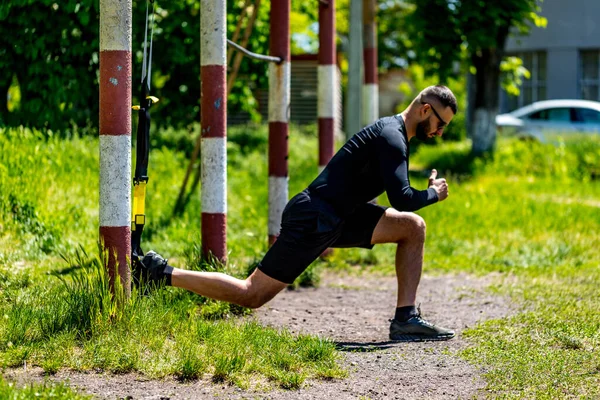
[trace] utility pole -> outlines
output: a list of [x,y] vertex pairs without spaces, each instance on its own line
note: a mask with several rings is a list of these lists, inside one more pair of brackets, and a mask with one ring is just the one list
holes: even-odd
[[364,69],[363,102],[363,118],[362,122],[364,127],[376,121],[379,117],[378,69],[377,30],[376,20],[377,4],[377,0],[363,0],[363,41]]
[[361,74],[363,46],[362,45],[362,4],[363,0],[351,0],[350,17],[350,28],[348,48],[348,59],[349,63],[348,80],[348,86],[346,100],[346,137],[349,138],[362,128],[361,116],[362,90],[362,74]]

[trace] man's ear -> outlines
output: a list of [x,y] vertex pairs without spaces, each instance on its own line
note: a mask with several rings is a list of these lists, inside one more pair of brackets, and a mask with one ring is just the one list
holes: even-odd
[[424,120],[426,117],[428,112],[428,108],[431,106],[428,104],[421,104],[421,106],[419,109],[419,116],[421,120]]

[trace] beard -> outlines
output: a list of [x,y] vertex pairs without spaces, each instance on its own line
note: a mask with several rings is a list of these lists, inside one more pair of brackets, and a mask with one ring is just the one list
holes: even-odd
[[428,131],[432,128],[431,127],[430,122],[431,116],[425,120],[418,123],[416,129],[416,136],[419,140],[424,142],[430,140]]

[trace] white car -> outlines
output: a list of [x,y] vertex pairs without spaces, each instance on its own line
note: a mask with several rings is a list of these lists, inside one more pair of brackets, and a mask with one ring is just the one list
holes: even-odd
[[506,114],[500,114],[496,116],[496,124],[501,135],[514,135],[525,138],[534,138],[544,142],[550,141],[555,137],[559,136],[563,138],[570,135],[600,133],[600,102],[581,100],[547,100],[533,103]]

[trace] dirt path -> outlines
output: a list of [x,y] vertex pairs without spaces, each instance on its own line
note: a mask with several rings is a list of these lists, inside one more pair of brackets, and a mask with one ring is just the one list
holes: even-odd
[[[462,331],[480,321],[506,316],[513,310],[507,300],[490,295],[485,289],[494,281],[491,277],[477,278],[466,275],[422,278],[419,294],[424,316],[434,322],[457,331],[457,337],[451,341],[436,343],[394,343],[388,341],[388,320],[392,315],[395,302],[395,278],[349,277],[329,274],[318,289],[301,289],[282,293],[266,306],[256,312],[255,318],[265,325],[288,328],[292,331],[315,334],[333,339],[339,344],[342,356],[340,362],[349,372],[347,379],[330,381],[308,381],[301,390],[291,391],[251,392],[228,386],[214,385],[205,380],[184,384],[174,380],[154,381],[132,374],[117,376],[62,372],[51,379],[68,380],[72,386],[103,399],[192,399],[215,398],[249,399],[258,398],[281,399],[444,399],[471,398],[482,390],[485,384],[481,377],[482,371],[461,360],[456,354],[467,345],[462,336]],[[20,370],[5,371],[4,376],[18,381],[41,380],[41,370],[26,371]]]

